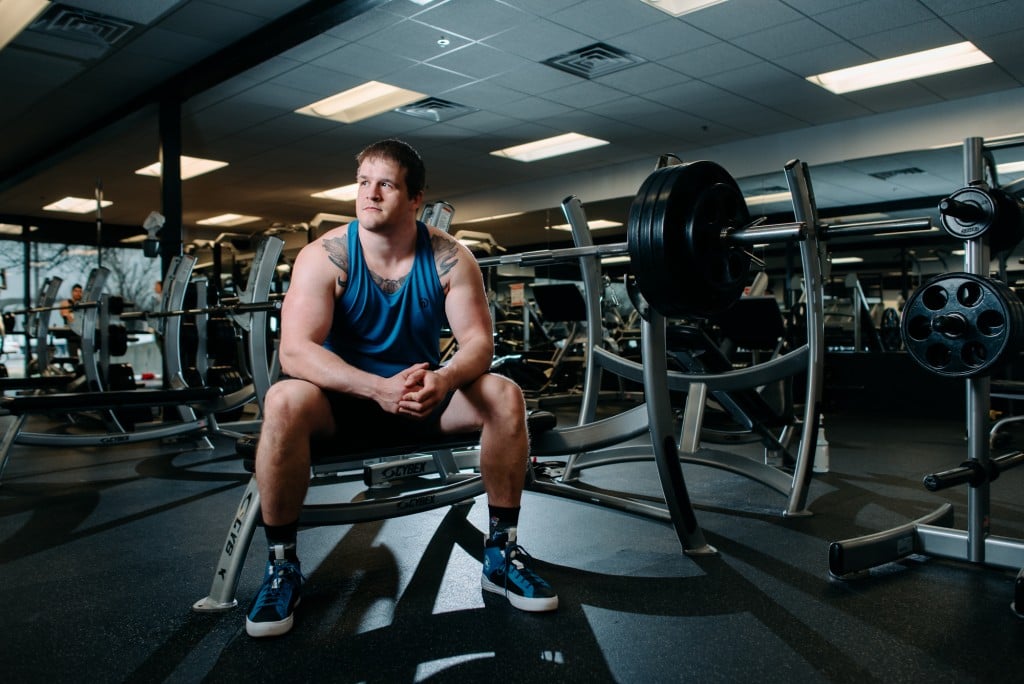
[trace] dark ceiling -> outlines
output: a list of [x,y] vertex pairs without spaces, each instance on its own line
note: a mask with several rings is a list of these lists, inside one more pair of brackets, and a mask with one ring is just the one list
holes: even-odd
[[[55,4],[1,52],[0,222],[39,226],[35,239],[94,242],[97,216],[44,212],[42,205],[68,195],[92,198],[101,184],[104,199],[114,202],[100,216],[112,235],[140,234],[148,213],[164,210],[159,179],[138,176],[133,171],[157,161],[161,145],[160,102],[180,126],[180,153],[229,162],[227,167],[181,183],[182,221],[185,240],[217,234],[196,225],[199,219],[229,212],[261,217],[232,231],[251,233],[311,222],[318,214],[352,215],[352,204],[310,197],[315,192],[352,182],[357,150],[380,137],[399,136],[418,148],[428,164],[428,201],[444,199],[455,205],[455,229],[486,231],[508,249],[562,244],[568,236],[549,227],[563,222],[558,203],[570,193],[581,197],[589,217],[624,221],[630,199],[661,153],[722,163],[749,195],[785,188],[782,168],[793,157],[808,162],[821,215],[921,216],[965,181],[960,143],[971,135],[993,140],[1023,133],[1024,15],[1017,0],[732,0],[677,19],[638,0],[436,0],[421,5],[408,0],[71,0]],[[815,73],[961,41],[972,41],[994,61],[963,71],[837,96],[805,80]],[[464,107],[454,119],[435,121],[391,112],[349,125],[293,113],[300,107],[373,78]],[[495,149],[571,131],[602,138],[610,145],[529,164],[492,156]],[[633,60],[629,67],[600,76],[604,59],[583,60],[591,73],[577,76],[544,63],[553,58],[601,42]],[[1024,160],[1024,148],[997,148],[996,161]],[[750,208],[786,220],[786,201]],[[525,211],[519,217],[461,225],[469,219]],[[893,258],[900,250],[883,245],[876,258]]]

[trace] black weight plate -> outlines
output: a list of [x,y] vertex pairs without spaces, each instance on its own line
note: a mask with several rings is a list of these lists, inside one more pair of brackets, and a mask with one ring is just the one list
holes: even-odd
[[692,270],[688,271],[691,280],[705,291],[700,300],[706,313],[716,313],[726,309],[739,299],[748,280],[751,259],[742,249],[730,245],[722,239],[723,230],[742,226],[749,222],[746,206],[739,189],[732,184],[717,183],[708,187],[696,198],[687,224],[685,252],[693,259]]
[[636,195],[630,208],[627,233],[627,243],[637,287],[650,304],[648,296],[654,293],[671,291],[671,274],[664,271],[660,266],[659,255],[654,251],[652,233],[657,226],[653,213],[666,201],[662,195],[664,187],[670,187],[674,177],[672,171],[679,167],[668,167],[657,170],[647,177]]
[[917,289],[908,300],[902,316],[901,329],[905,348],[914,360],[925,369],[943,377],[968,378],[989,374],[1021,350],[1024,342],[1024,304],[1006,285],[998,281],[967,273],[950,273],[934,277]]
[[630,208],[627,238],[628,246],[639,288],[652,307],[666,316],[707,315],[724,310],[741,296],[750,262],[741,251],[723,244],[721,238],[722,229],[745,224],[750,219],[736,181],[720,166],[710,161],[698,161],[657,170],[645,179]]

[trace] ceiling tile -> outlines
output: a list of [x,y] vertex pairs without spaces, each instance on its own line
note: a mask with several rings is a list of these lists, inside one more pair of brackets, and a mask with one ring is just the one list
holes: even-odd
[[630,32],[616,35],[614,39],[615,46],[627,52],[651,61],[655,61],[715,43],[718,39],[694,27],[667,16],[665,19]]
[[384,51],[354,43],[350,43],[336,50],[310,61],[310,65],[328,69],[356,77],[359,82],[371,80],[379,80],[388,74],[409,66],[411,61]]
[[915,0],[867,0],[859,3],[816,15],[814,19],[843,37],[852,38],[868,35],[889,29],[909,26],[932,19],[934,15]]
[[760,61],[754,54],[727,43],[717,42],[712,44],[678,55],[661,60],[660,64],[695,78],[702,78],[716,74],[756,64]]
[[[470,44],[470,40],[454,35],[447,35],[438,29],[413,21],[408,20],[394,24],[385,32],[377,32],[358,41],[357,44],[366,46],[382,52],[387,52],[416,61],[425,61],[456,50]],[[450,43],[446,46],[440,46],[437,41],[445,37]]]
[[794,22],[801,18],[800,13],[778,0],[729,0],[729,2],[716,5],[700,11],[685,15],[682,20],[720,39],[731,39],[744,35],[761,31],[774,26]]
[[432,66],[452,71],[479,79],[489,78],[493,76],[517,70],[529,64],[526,60],[513,54],[501,51],[483,44],[476,43],[431,59],[427,63]]
[[821,47],[834,45],[840,42],[839,36],[810,19],[802,19],[772,27],[736,38],[734,44],[739,47],[765,59],[774,60],[780,57]]
[[199,0],[192,0],[177,8],[161,23],[162,27],[168,30],[223,43],[232,42],[238,38],[254,31],[267,22],[266,18]]
[[876,58],[883,59],[960,42],[964,39],[954,31],[944,21],[934,19],[916,24],[911,36],[904,26],[857,37],[850,42]]
[[599,83],[627,93],[639,94],[651,92],[656,93],[662,89],[690,79],[690,78],[670,69],[650,62],[635,66],[595,79]]
[[551,13],[548,18],[552,21],[599,40],[611,41],[615,37],[664,20],[665,14],[638,1],[624,2],[620,0],[585,0],[563,10]]
[[542,61],[551,57],[583,47],[594,42],[594,38],[546,19],[534,19],[524,24],[515,31],[500,33],[483,40],[482,42],[495,48],[521,56],[534,61]]
[[426,11],[416,14],[414,19],[436,29],[474,40],[480,40],[518,28],[531,19],[531,15],[504,3],[491,0],[447,0],[449,1],[428,7]]
[[962,11],[951,14],[948,18],[949,23],[957,30],[962,32],[969,38],[973,38],[997,35],[1005,32],[1024,28],[1024,14],[1019,2],[1012,0],[1002,1],[973,8],[961,7]]

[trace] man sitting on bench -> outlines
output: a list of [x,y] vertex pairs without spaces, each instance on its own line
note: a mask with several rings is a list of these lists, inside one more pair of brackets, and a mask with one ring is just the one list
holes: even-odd
[[[281,312],[280,359],[285,377],[268,390],[255,465],[269,554],[263,583],[245,620],[248,634],[256,637],[283,634],[291,628],[303,581],[296,551],[297,526],[310,478],[310,438],[332,436],[339,443],[355,432],[415,435],[427,443],[438,434],[481,430],[480,468],[489,507],[489,531],[485,539],[482,589],[506,596],[513,606],[528,611],[554,610],[558,604],[557,595],[547,583],[528,568],[528,557],[515,540],[528,456],[525,400],[519,387],[504,377],[487,373],[493,354],[492,328],[481,270],[470,252],[450,235],[415,220],[423,199],[425,168],[417,152],[401,141],[385,140],[366,147],[358,156],[356,221],[329,231],[301,250]],[[458,342],[458,351],[445,366],[438,368],[440,330],[445,319]]]

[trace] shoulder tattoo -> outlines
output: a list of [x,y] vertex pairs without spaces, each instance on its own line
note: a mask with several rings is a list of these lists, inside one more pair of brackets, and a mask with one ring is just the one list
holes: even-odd
[[349,268],[349,257],[347,245],[347,241],[343,238],[330,238],[322,241],[322,244],[327,254],[329,260],[342,271],[342,275],[337,276],[337,282],[338,286],[344,288],[347,282],[347,276]]
[[431,238],[431,244],[439,277],[444,277],[455,267],[458,262],[458,243],[450,236],[446,234],[434,234]]

